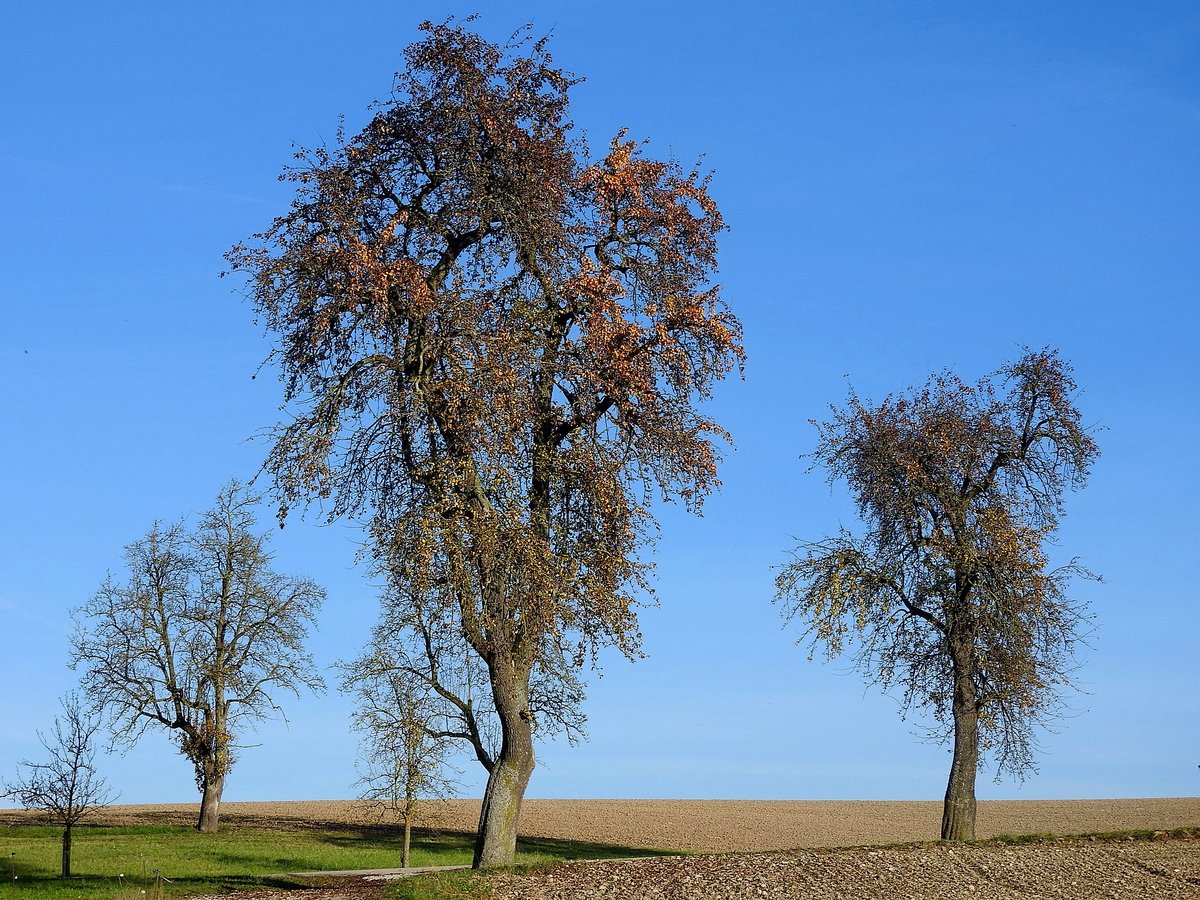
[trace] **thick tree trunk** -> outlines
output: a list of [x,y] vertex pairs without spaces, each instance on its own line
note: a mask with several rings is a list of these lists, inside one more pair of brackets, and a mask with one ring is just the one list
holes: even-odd
[[476,842],[473,866],[479,868],[512,865],[515,858],[518,823],[524,794],[535,766],[531,717],[528,706],[530,672],[527,668],[513,666],[506,662],[489,664],[493,693],[501,726],[501,748],[490,773],[484,796]]
[[[218,771],[211,771],[205,773],[199,817],[196,827],[198,831],[205,833],[217,832],[219,824],[219,809],[222,797],[224,784],[224,774]],[[215,769],[215,765],[210,768]]]
[[952,763],[945,797],[941,839],[954,841],[973,840],[975,836],[976,805],[975,786],[979,757],[978,711],[975,685],[970,675],[957,671],[953,698],[954,742]]
[[68,823],[64,828],[62,840],[61,869],[60,874],[63,879],[71,877],[71,862],[72,828]]
[[402,868],[410,868],[411,831],[412,827],[410,818],[406,816],[404,824],[404,832],[402,856]]

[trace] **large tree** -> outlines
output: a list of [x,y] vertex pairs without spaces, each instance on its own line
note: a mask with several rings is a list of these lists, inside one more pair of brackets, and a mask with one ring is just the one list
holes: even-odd
[[819,428],[819,442],[813,457],[828,470],[831,481],[845,480],[868,528],[859,536],[843,529],[836,537],[800,545],[777,578],[777,596],[787,614],[806,622],[808,636],[832,658],[855,640],[860,670],[886,687],[901,686],[905,707],[930,707],[938,734],[954,742],[941,831],[943,839],[960,840],[974,837],[976,776],[981,751],[994,750],[1000,770],[1022,775],[1034,764],[1035,726],[1057,710],[1059,691],[1067,684],[1087,607],[1066,593],[1072,576],[1091,575],[1074,560],[1052,569],[1045,548],[1059,525],[1065,490],[1083,485],[1099,449],[1081,422],[1069,366],[1053,351],[1030,352],[972,387],[948,372],[933,376],[924,388],[871,405],[854,396]]
[[405,597],[436,603],[485,672],[500,742],[490,761],[475,856],[478,867],[512,861],[521,802],[535,764],[530,686],[560,670],[572,671],[604,644],[636,656],[639,640],[634,604],[648,571],[640,552],[655,524],[647,508],[654,493],[697,507],[717,483],[715,441],[725,433],[693,404],[741,361],[740,326],[712,283],[722,219],[700,172],[644,156],[640,145],[619,132],[602,158],[591,163],[568,118],[568,90],[576,80],[554,65],[544,43],[519,36],[501,47],[452,22],[422,25],[425,37],[405,50],[407,67],[363,131],[336,146],[307,152],[286,176],[298,186],[292,207],[255,240],[228,253],[234,269],[248,273],[254,306],[279,342],[276,352],[292,417],[278,428],[267,466],[278,484],[282,511],[316,497],[328,500],[330,513],[364,516]]
[[72,840],[74,827],[96,810],[114,802],[115,797],[95,767],[95,738],[102,725],[101,716],[84,708],[77,694],[71,692],[61,700],[63,715],[55,718],[52,737],[38,733],[38,738],[48,755],[40,761],[22,761],[25,773],[14,782],[5,784],[0,797],[12,797],[24,808],[45,811],[55,823],[62,826],[60,877],[71,877]]
[[201,800],[197,829],[216,831],[225,779],[234,762],[236,735],[242,726],[281,709],[275,699],[281,690],[298,695],[303,686],[317,691],[324,685],[303,645],[324,596],[323,590],[307,579],[279,574],[272,569],[266,534],[256,533],[258,498],[236,482],[228,484],[193,531],[183,524],[154,524],[147,536],[126,546],[127,581],[109,576],[96,594],[77,611],[72,641],[72,665],[83,670],[82,683],[90,698],[113,715],[116,739],[131,745],[151,726],[176,734],[181,752],[193,765]]

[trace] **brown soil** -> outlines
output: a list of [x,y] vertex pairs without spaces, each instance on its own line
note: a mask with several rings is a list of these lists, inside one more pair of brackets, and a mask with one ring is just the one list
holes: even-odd
[[1185,840],[1125,842],[1059,842],[1011,847],[980,845],[913,845],[881,849],[811,850],[769,854],[736,854],[575,863],[527,874],[499,873],[490,876],[491,900],[583,900],[587,898],[624,898],[628,900],[740,900],[747,897],[763,900],[854,900],[906,898],[989,898],[1015,900],[1034,898],[1117,898],[1121,900],[1165,899],[1200,900],[1200,842]]
[[[526,800],[522,811],[521,832],[524,836],[563,839],[625,847],[645,847],[700,852],[757,852],[805,848],[842,847],[936,840],[940,823],[941,803],[917,801],[711,801],[689,800]],[[1122,830],[1159,830],[1200,825],[1200,798],[1040,801],[982,801],[979,806],[977,835],[982,839],[999,835],[1100,833]],[[227,803],[222,806],[222,819],[231,824],[302,827],[324,824],[367,824],[375,821],[367,810],[354,801],[306,801],[266,803]],[[194,805],[115,806],[101,818],[113,822],[150,821],[191,823],[196,813]],[[472,832],[478,817],[479,802],[462,800],[437,805],[435,826],[442,830]],[[23,815],[14,811],[0,811],[0,822]]]

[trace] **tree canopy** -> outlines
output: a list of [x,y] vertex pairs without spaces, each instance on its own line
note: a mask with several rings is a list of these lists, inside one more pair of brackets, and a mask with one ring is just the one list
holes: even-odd
[[448,627],[486,671],[500,735],[482,815],[475,862],[481,866],[512,861],[520,802],[534,766],[530,685],[579,668],[602,645],[635,657],[640,644],[634,603],[648,586],[644,548],[655,527],[649,507],[655,494],[697,507],[717,484],[718,443],[727,436],[695,403],[741,362],[740,326],[715,285],[717,237],[725,226],[702,171],[651,157],[622,130],[595,161],[569,119],[568,91],[578,79],[554,65],[545,42],[520,33],[505,45],[491,43],[458,23],[423,24],[424,38],[405,49],[406,66],[364,130],[332,147],[303,152],[284,177],[297,187],[292,207],[264,232],[227,254],[234,269],[248,273],[250,296],[276,343],[290,418],[278,427],[266,466],[275,479],[283,511],[317,497],[332,516],[353,515],[369,522],[377,555],[404,597],[450,619]]
[[833,657],[854,641],[859,668],[884,687],[902,687],[904,706],[931,710],[936,733],[954,740],[954,756],[943,824],[943,838],[973,837],[975,776],[980,750],[994,750],[1000,769],[1021,775],[1034,764],[1035,726],[1054,713],[1087,620],[1086,607],[1066,593],[1073,576],[1091,576],[1075,559],[1053,568],[1046,550],[1063,515],[1065,491],[1083,486],[1099,449],[1082,423],[1069,366],[1053,350],[1032,351],[972,387],[948,371],[935,375],[923,388],[870,405],[854,395],[825,422],[817,424],[820,439],[812,458],[827,469],[831,481],[845,480],[867,529],[800,545],[777,577],[777,596],[789,618],[800,618],[813,645]]

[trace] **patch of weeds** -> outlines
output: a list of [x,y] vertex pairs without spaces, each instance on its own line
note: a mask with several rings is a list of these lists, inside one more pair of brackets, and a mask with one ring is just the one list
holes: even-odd
[[414,876],[396,881],[393,896],[394,900],[487,900],[492,894],[486,873],[468,870],[460,870]]
[[1052,834],[1046,833],[1029,833],[1031,834],[1012,835],[1004,834],[974,842],[980,844],[1022,845],[1052,842],[1061,838]]
[[980,844],[1021,845],[1072,842],[1099,842],[1148,841],[1172,839],[1200,839],[1200,826],[1185,826],[1169,829],[1154,830],[1146,829],[1137,829],[1064,835],[1058,834],[1039,833],[1020,835],[998,835],[992,838],[976,842]]

